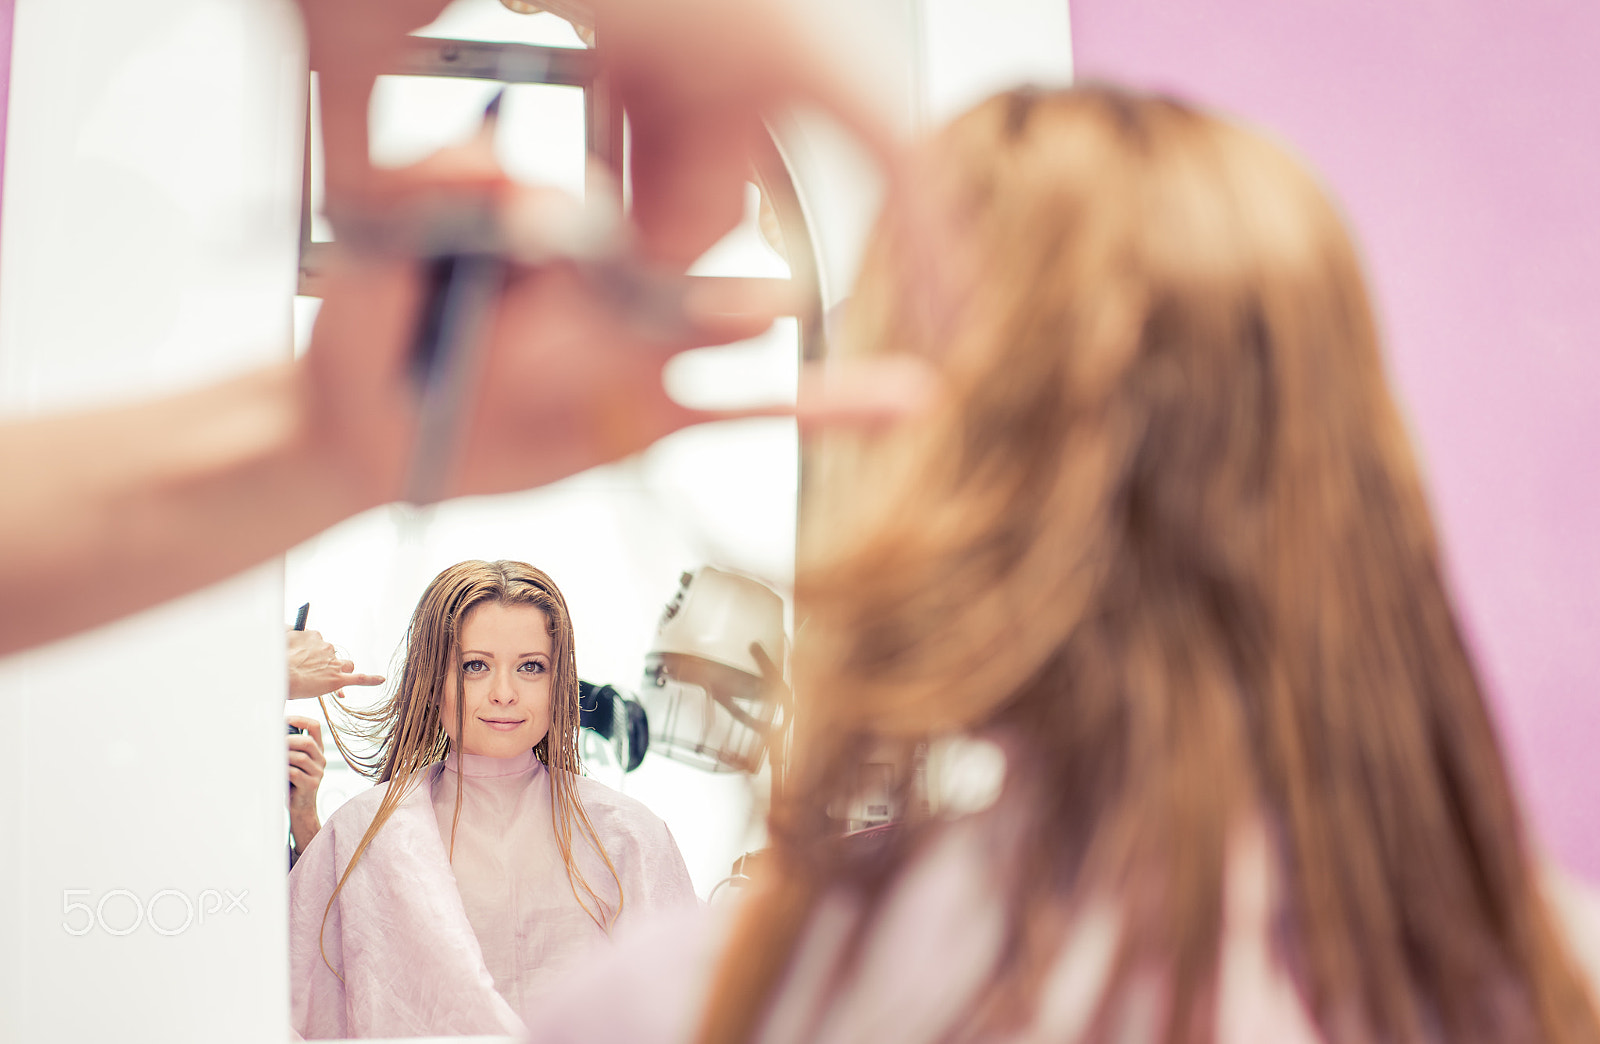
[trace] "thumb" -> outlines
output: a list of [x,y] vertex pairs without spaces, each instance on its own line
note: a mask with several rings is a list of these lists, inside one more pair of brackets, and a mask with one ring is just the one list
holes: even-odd
[[826,363],[810,363],[802,367],[796,404],[724,410],[694,410],[683,407],[679,425],[765,417],[795,417],[803,433],[832,428],[879,428],[926,411],[936,401],[940,388],[938,375],[930,364],[906,354],[858,360],[833,360]]
[[804,366],[800,376],[796,413],[802,428],[811,429],[832,426],[870,426],[890,423],[926,411],[936,399],[941,388],[938,374],[928,362],[905,353],[858,359],[839,359]]

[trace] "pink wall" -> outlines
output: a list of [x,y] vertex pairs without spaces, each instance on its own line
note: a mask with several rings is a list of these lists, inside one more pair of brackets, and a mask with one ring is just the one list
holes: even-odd
[[1600,74],[1594,66],[1600,6],[1575,0],[1294,0],[1070,0],[1077,76],[1165,88],[1245,117],[1287,139],[1320,170],[1345,208],[1363,246],[1387,336],[1391,368],[1421,446],[1459,598],[1540,838],[1572,868],[1600,880],[1600,611],[1600,214]]

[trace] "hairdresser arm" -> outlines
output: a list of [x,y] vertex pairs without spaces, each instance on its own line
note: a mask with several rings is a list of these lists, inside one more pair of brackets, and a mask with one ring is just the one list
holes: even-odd
[[[0,655],[113,620],[237,573],[360,511],[399,498],[414,434],[415,395],[405,360],[418,283],[409,264],[335,266],[309,353],[302,359],[194,392],[123,408],[0,424]],[[774,312],[735,285],[689,302],[688,332],[672,344],[650,341],[623,325],[574,273],[561,269],[515,273],[491,329],[483,378],[447,494],[497,493],[537,486],[640,450],[671,431],[700,422],[796,410],[700,411],[677,405],[664,391],[660,369],[680,350],[750,337],[769,326]],[[904,413],[926,397],[919,374],[861,370],[843,380],[802,381],[801,423],[868,423]]]
[[[416,303],[416,275],[406,264],[336,266],[307,357],[198,391],[124,408],[0,423],[0,655],[106,622],[237,573],[364,509],[399,498],[413,436],[415,396],[404,359]],[[638,450],[673,429],[719,416],[685,409],[665,397],[659,368],[678,349],[748,337],[769,325],[773,314],[714,314],[677,344],[647,346],[604,312],[571,273],[519,274],[505,296],[486,359],[487,381],[450,494],[489,493],[536,486]]]
[[0,653],[13,651],[119,617],[239,571],[384,498],[379,476],[364,480],[346,474],[316,448],[307,419],[304,368],[283,365],[199,391],[128,407],[0,424],[0,470],[6,490],[0,508]]

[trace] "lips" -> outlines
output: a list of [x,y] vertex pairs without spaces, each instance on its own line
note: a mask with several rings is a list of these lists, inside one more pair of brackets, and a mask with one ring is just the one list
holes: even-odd
[[484,719],[480,718],[479,720],[492,729],[505,732],[512,731],[526,722],[526,719]]

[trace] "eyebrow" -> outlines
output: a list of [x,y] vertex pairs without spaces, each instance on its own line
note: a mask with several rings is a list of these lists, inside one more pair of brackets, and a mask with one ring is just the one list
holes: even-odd
[[[476,650],[466,649],[461,651],[461,655],[465,656],[468,655],[491,658],[495,658],[493,653],[485,650]],[[513,658],[521,659],[538,656],[550,657],[551,653],[540,651],[532,651],[518,654]]]

